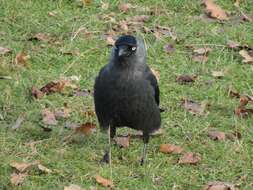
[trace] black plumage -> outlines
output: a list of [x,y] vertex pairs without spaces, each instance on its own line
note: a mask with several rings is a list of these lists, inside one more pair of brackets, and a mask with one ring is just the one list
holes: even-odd
[[149,137],[152,132],[160,128],[161,120],[159,106],[159,87],[156,78],[146,63],[146,51],[144,43],[142,39],[139,39],[129,35],[125,35],[118,38],[112,50],[110,62],[101,69],[96,79],[94,87],[94,94],[95,110],[101,129],[106,131],[110,128],[110,137],[113,138],[116,133],[116,128],[121,127],[129,127],[143,132],[144,147],[143,152],[142,163],[144,162],[146,155],[146,146],[149,141]]

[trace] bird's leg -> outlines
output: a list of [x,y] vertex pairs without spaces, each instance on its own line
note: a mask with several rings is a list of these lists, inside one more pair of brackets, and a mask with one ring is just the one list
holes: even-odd
[[144,144],[142,156],[141,163],[139,164],[143,165],[145,163],[147,151],[147,145],[149,141],[149,134],[147,134],[143,133],[143,140]]
[[109,142],[107,144],[106,142],[105,149],[105,153],[101,161],[102,162],[111,164],[111,139],[113,139],[116,133],[116,127],[112,126],[109,126],[109,129],[108,129],[102,133],[107,134],[106,137],[107,140],[105,140]]
[[107,127],[102,127],[102,134],[104,135],[102,135],[104,143],[105,143],[104,152],[104,154],[101,160],[100,159],[100,163],[106,163],[108,164],[110,159],[109,156],[110,158],[109,154],[110,150],[110,143],[106,143],[108,140],[109,134],[108,136],[109,132],[109,128]]

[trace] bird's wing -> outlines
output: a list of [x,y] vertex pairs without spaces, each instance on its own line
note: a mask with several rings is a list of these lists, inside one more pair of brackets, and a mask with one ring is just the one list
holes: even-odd
[[149,81],[151,85],[154,90],[155,94],[155,99],[158,106],[159,106],[160,100],[160,92],[157,80],[155,76],[150,69],[150,68],[147,67],[147,68],[145,72],[145,78]]

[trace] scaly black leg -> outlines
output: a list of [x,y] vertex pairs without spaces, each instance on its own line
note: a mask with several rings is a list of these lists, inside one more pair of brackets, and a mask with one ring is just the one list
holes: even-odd
[[144,144],[142,156],[141,163],[139,164],[144,165],[146,159],[147,151],[147,145],[149,141],[149,134],[147,134],[143,133],[143,140]]

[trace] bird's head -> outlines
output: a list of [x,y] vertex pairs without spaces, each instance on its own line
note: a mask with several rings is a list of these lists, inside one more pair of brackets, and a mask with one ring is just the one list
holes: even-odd
[[121,59],[125,59],[130,57],[134,55],[136,53],[137,47],[137,42],[136,38],[130,35],[126,35],[119,37],[115,43],[115,48],[117,56]]

